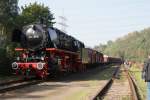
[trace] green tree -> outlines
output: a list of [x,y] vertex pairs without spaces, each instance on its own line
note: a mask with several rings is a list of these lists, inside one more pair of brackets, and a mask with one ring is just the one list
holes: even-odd
[[102,52],[104,52],[107,47],[106,45],[100,43],[99,45],[94,47],[95,50]]
[[112,45],[113,43],[113,41],[109,40],[107,43],[107,45]]
[[1,46],[1,47],[7,45],[10,40],[11,32],[15,25],[14,19],[18,16],[18,5],[17,7],[18,3],[18,0],[0,0],[0,44],[3,44],[1,43],[4,42],[6,43],[2,43],[4,44],[2,45]]
[[17,7],[18,3],[18,0],[0,0],[0,22],[3,26],[8,27],[9,26],[10,27],[13,22],[13,20],[18,14],[18,5]]
[[18,15],[18,0],[0,0],[0,70],[1,68],[0,74],[4,74],[8,73],[7,74],[11,73],[10,69],[12,68],[8,65],[10,65],[9,61],[10,63],[11,59],[10,55],[7,50],[12,50],[9,48],[13,47],[11,45],[10,39],[11,41],[10,36],[11,38],[11,32],[15,26],[15,21],[14,21]]
[[20,26],[27,25],[27,24],[41,21],[42,18],[45,25],[46,24],[48,26],[53,26],[54,22],[53,23],[54,18],[53,15],[48,7],[43,5],[44,4],[39,4],[35,2],[36,3],[30,4],[27,6],[21,7],[22,13],[21,13],[19,17],[18,15],[17,21],[20,21],[17,23],[19,23],[18,25]]
[[141,31],[137,31],[129,33],[125,36],[120,38],[113,42],[108,42],[106,47],[104,51],[104,53],[110,56],[114,56],[121,57],[121,58],[130,60],[143,62],[145,58],[146,58],[149,53],[150,55],[150,39],[149,41],[150,35],[150,28],[146,28],[148,29],[145,29]]

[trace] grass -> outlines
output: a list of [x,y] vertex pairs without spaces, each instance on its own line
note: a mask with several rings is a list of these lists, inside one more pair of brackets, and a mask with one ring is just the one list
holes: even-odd
[[122,100],[130,100],[131,99],[130,96],[124,96],[123,95]]
[[138,86],[138,90],[142,100],[146,100],[146,93],[147,95],[146,90],[147,86],[146,88],[146,82],[143,80],[142,80],[141,76],[142,72],[141,74],[141,69],[139,68],[138,67],[135,63],[130,69],[130,72],[134,77]]

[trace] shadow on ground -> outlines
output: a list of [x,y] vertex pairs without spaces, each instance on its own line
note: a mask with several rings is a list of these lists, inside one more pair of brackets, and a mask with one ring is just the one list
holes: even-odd
[[[2,94],[0,94],[0,100],[5,100],[5,99],[9,100],[14,98],[15,99],[16,97],[20,99],[30,99],[43,98],[43,94],[41,94],[43,90],[43,92],[50,90],[54,91],[55,94],[55,90],[64,89],[62,88],[67,86],[68,87],[73,85],[70,85],[75,83],[73,82],[81,82],[80,84],[76,84],[74,85],[79,85],[83,87],[88,87],[88,85],[84,84],[82,84],[82,82],[87,81],[96,81],[105,80],[109,80],[112,74],[115,69],[115,67],[110,67],[104,68],[101,66],[99,67],[98,67],[88,70],[85,72],[76,73],[68,75],[54,79],[50,79],[46,82],[39,84],[23,88],[24,89],[17,90]],[[34,94],[34,92],[38,93],[39,91],[39,94],[37,95]],[[64,92],[66,91],[68,90],[64,90]]]

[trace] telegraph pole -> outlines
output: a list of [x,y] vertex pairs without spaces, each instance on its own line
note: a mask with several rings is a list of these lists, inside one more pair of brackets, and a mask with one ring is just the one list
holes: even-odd
[[[62,16],[59,16],[60,22],[57,23],[61,26],[61,31],[65,32],[65,33],[67,33],[66,29],[68,26],[66,23],[67,22],[67,18],[66,17],[64,17],[64,13],[62,14]],[[64,11],[63,11],[64,12]]]

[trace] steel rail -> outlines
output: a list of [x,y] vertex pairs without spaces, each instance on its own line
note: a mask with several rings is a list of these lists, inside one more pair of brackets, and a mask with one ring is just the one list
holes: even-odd
[[115,79],[118,75],[118,74],[120,67],[116,67],[116,68],[111,78],[112,79],[108,79],[110,80],[104,85],[106,86],[103,86],[99,92],[94,96],[93,97],[91,100],[102,100],[104,96],[112,85],[112,84],[114,80],[114,77]]
[[[1,83],[0,89],[0,93],[5,93],[9,91],[13,91],[14,90],[23,88],[27,86],[38,84],[42,82],[44,82],[44,80],[34,80],[26,81],[22,81],[22,82],[18,80],[18,81],[7,82],[9,83],[7,85],[3,83],[2,85]],[[16,82],[16,83],[15,84],[15,82]]]
[[28,79],[27,80],[25,79],[21,79],[8,81],[0,83],[0,87],[9,85],[17,83],[25,82],[26,81],[30,81],[36,78],[32,78]]
[[133,79],[133,78],[130,74],[128,70],[125,70],[129,83],[131,91],[131,99],[134,100],[141,100],[141,99],[138,92],[137,86],[134,80]]

